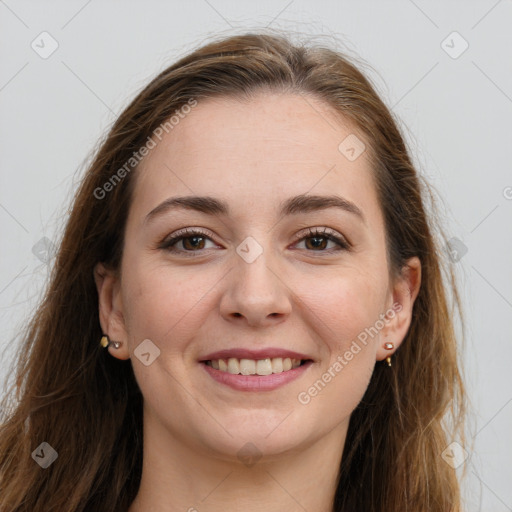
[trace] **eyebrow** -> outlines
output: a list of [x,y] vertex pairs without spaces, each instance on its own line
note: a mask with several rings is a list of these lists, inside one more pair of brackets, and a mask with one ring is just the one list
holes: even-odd
[[[290,198],[282,202],[280,206],[280,214],[284,216],[291,215],[308,213],[333,208],[340,209],[349,213],[353,214],[365,223],[365,218],[362,211],[352,202],[342,197],[335,195],[322,196],[320,195],[299,195]],[[174,209],[181,209],[192,210],[214,216],[229,216],[230,212],[229,205],[225,201],[209,196],[182,196],[169,198],[164,201],[148,213],[144,221],[146,223],[155,218]]]

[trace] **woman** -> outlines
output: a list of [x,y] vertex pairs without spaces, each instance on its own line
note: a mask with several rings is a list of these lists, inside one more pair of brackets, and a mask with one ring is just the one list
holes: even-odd
[[[46,296],[28,328],[17,368],[17,402],[5,415],[0,438],[0,511],[218,511],[222,510],[395,511],[460,511],[457,475],[440,455],[455,435],[463,436],[464,391],[458,365],[452,312],[447,299],[448,287],[460,306],[452,271],[444,283],[441,254],[424,201],[424,191],[391,114],[362,73],[343,54],[324,48],[293,45],[286,37],[265,33],[230,37],[201,47],[158,75],[120,115],[90,166],[75,197]],[[443,428],[448,413],[452,430]]]

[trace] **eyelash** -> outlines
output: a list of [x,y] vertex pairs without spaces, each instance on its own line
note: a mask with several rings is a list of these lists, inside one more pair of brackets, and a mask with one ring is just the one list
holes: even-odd
[[[205,250],[192,251],[178,250],[173,247],[173,245],[186,238],[199,237],[207,238],[213,241],[211,235],[197,228],[195,229],[187,228],[177,233],[173,236],[162,241],[158,247],[158,249],[162,249],[172,253],[182,252],[188,257],[195,257]],[[337,237],[333,232],[328,232],[326,227],[323,232],[318,228],[309,228],[306,234],[302,234],[296,239],[294,243],[297,243],[309,238],[323,238],[336,243],[341,247],[337,249],[324,250],[316,251],[312,250],[307,252],[317,252],[331,254],[334,252],[345,250],[350,250],[351,245],[345,238]]]

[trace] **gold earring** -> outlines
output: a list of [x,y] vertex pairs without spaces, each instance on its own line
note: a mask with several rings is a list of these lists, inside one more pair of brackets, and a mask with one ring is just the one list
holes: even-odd
[[103,348],[107,347],[112,346],[116,349],[120,348],[121,342],[115,341],[111,341],[108,336],[109,335],[104,334],[100,340],[100,344]]
[[[387,350],[391,350],[394,348],[394,344],[390,342],[386,342],[384,345],[384,348]],[[392,367],[391,366],[391,356],[388,356],[386,359],[388,366]]]

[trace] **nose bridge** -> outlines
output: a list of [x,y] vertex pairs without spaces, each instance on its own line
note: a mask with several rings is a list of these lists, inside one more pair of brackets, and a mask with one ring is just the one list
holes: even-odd
[[234,267],[229,287],[223,301],[222,313],[231,317],[243,316],[251,324],[255,324],[269,318],[288,314],[291,308],[285,286],[278,275],[276,259],[272,253],[270,237],[261,235],[258,240],[252,236],[246,237],[236,248],[236,253],[234,257]]
[[272,269],[272,265],[275,259],[271,254],[272,250],[269,236],[264,237],[260,234],[259,238],[260,242],[254,236],[248,236],[240,243],[236,249],[237,258],[235,260],[235,266],[236,280],[242,287],[248,299],[259,300],[276,294],[278,286],[276,279],[275,270]]

